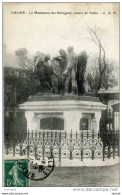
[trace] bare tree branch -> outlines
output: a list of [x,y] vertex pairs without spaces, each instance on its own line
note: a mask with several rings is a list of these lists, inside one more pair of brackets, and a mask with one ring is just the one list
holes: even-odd
[[94,38],[93,34],[92,33],[91,29],[87,28],[88,31],[91,37],[92,37],[91,40],[96,43],[96,44],[99,48],[100,46],[96,41]]
[[99,68],[99,76],[98,89],[98,91],[101,87],[103,75],[106,70],[106,60],[105,49],[104,49],[102,44],[101,41],[101,37],[99,37],[97,31],[96,27],[95,25],[94,29],[90,27],[87,25],[87,30],[89,33],[91,38],[87,38],[92,41],[98,46],[99,50],[98,64]]
[[34,66],[30,59],[21,57],[19,57],[19,65],[25,70],[33,71],[33,66]]

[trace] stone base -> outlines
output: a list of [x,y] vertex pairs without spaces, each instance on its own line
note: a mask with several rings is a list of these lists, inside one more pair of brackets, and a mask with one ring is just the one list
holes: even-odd
[[[121,163],[120,162],[120,161],[119,157],[114,158],[116,159],[111,158],[109,159],[105,159],[105,161],[102,161],[102,158],[98,159],[94,159],[94,160],[87,158],[89,159],[83,159],[83,161],[80,161],[80,159],[72,159],[74,160],[66,159],[62,159],[60,163],[59,164],[59,160],[57,159],[55,159],[55,163],[54,166],[57,167],[79,167],[83,166],[92,167],[101,166],[99,167],[104,166],[109,166],[117,164]],[[6,155],[5,153],[4,155],[4,160],[8,160],[11,159],[9,160],[20,159],[27,159],[27,156],[21,156],[16,154],[15,158],[12,154]]]
[[[40,121],[41,120],[45,118],[58,118],[63,120],[64,124],[64,128],[62,129],[58,129],[56,130],[77,131],[82,128],[80,127],[83,126],[88,128],[83,130],[93,130],[93,128],[95,132],[99,132],[99,123],[101,116],[101,111],[106,109],[106,105],[105,105],[100,102],[98,97],[86,96],[81,96],[69,95],[65,96],[57,95],[43,95],[37,94],[36,96],[30,97],[28,98],[27,102],[24,103],[18,106],[23,110],[25,111],[25,116],[27,120],[27,128],[30,130],[38,130],[42,129]],[[86,121],[87,125],[86,124],[82,121]]]
[[109,166],[117,164],[119,164],[119,158],[117,157],[114,159],[105,159],[105,161],[102,161],[101,157],[100,159],[93,159],[95,160],[89,159],[85,159],[82,161],[81,161],[78,159],[72,159],[74,160],[66,159],[62,159],[61,164],[60,162],[60,166],[59,165],[58,159],[57,161],[55,158],[55,167],[81,167],[83,166],[92,167],[96,167],[101,166],[99,167],[104,166]]
[[34,96],[33,96],[28,97],[27,101],[31,102],[29,101],[55,101],[70,100],[77,100],[86,101],[99,102],[99,97],[89,96],[84,96],[86,95],[82,96],[74,95],[70,94],[64,95],[57,95],[47,94],[43,95],[39,93]]

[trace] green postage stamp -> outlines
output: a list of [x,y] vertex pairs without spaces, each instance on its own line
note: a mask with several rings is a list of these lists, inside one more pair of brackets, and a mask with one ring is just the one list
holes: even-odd
[[23,173],[23,167],[28,170],[29,168],[29,161],[25,159],[20,159],[16,160],[5,160],[4,163],[4,167],[5,173],[4,177],[5,187],[28,187],[29,185],[29,180]]

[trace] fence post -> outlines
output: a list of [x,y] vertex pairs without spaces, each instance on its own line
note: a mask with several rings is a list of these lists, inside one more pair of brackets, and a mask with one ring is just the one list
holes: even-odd
[[72,160],[73,159],[72,154],[73,149],[72,138],[72,131],[71,129],[70,138],[70,160]]
[[88,141],[89,134],[88,133],[88,129],[87,131],[87,139]]
[[43,159],[42,159],[44,162],[44,158],[45,154],[44,156],[45,150],[45,145],[44,144],[45,140],[45,136],[44,131],[43,129],[42,134],[43,138],[42,136],[43,141],[42,148],[42,153]]
[[103,162],[105,159],[105,136],[103,131],[102,135],[103,143]]
[[83,161],[83,130],[80,135],[81,135],[81,161]]
[[100,132],[98,131],[97,137],[98,135],[97,139],[98,137],[98,142],[100,137]]
[[110,159],[110,150],[111,138],[111,131],[109,129],[109,132],[107,134],[108,148],[108,159]]
[[35,132],[35,137],[34,150],[34,155],[36,159],[37,153],[37,129]]
[[51,129],[51,155],[53,151],[53,131]]
[[77,130],[76,132],[76,143],[77,141],[77,136],[78,138]]
[[120,136],[119,132],[115,132],[117,133],[117,137],[118,149],[118,158],[120,155]]
[[8,144],[7,144],[6,148],[5,152],[6,150],[6,155],[8,155],[9,154],[8,149]]
[[[8,156],[9,153],[9,146],[8,141],[7,141],[6,146],[6,150],[5,151]],[[6,140],[9,140],[9,138],[8,133],[5,133],[6,137]],[[7,132],[8,132],[8,131],[7,130]],[[5,137],[4,138],[5,140]]]
[[21,157],[23,153],[22,150],[22,143],[20,141],[20,155]]
[[92,161],[94,158],[94,130],[92,130]]
[[61,166],[61,131],[60,129],[59,136],[59,166]]
[[109,124],[109,132],[110,130],[110,113],[111,115],[110,110],[109,108],[108,112]]
[[112,143],[113,155],[113,160],[115,157],[115,133],[113,128],[112,135]]
[[13,147],[13,155],[15,158],[15,140],[14,138]]
[[29,146],[30,148],[29,143],[29,136],[30,134],[28,129],[27,134],[27,156],[29,159]]

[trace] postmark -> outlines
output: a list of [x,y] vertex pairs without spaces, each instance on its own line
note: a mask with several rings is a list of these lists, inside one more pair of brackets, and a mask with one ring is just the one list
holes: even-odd
[[42,157],[37,155],[36,157],[32,158],[30,158],[29,166],[30,165],[29,169],[26,168],[28,167],[24,167],[23,165],[20,165],[20,169],[21,169],[24,176],[31,180],[35,180],[37,181],[46,179],[52,172],[54,168],[54,159],[52,154],[49,155],[51,156],[46,157]]
[[5,160],[4,163],[5,176],[4,179],[5,187],[28,187],[29,185],[29,179],[23,175],[23,173],[21,167],[24,166],[27,170],[29,167],[29,161],[26,159],[16,159],[14,160]]

